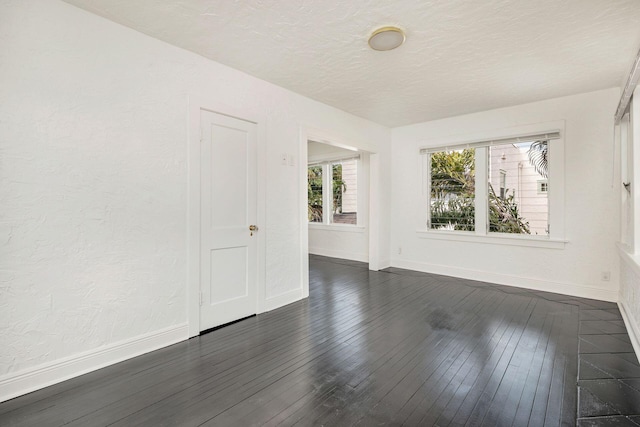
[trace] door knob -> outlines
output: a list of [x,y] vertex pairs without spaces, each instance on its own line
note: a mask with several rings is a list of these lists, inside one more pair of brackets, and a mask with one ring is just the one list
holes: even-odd
[[251,232],[251,234],[249,235],[253,236],[253,232],[256,231],[258,231],[258,227],[255,225],[251,225],[250,224],[249,229]]

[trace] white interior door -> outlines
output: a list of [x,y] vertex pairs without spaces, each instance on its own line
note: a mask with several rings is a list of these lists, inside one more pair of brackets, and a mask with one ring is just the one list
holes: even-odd
[[200,311],[200,331],[205,330],[257,313],[257,230],[251,231],[251,226],[256,226],[257,210],[256,142],[257,138],[256,124],[206,111],[201,111],[202,136],[201,155],[201,239],[200,286],[201,290]]

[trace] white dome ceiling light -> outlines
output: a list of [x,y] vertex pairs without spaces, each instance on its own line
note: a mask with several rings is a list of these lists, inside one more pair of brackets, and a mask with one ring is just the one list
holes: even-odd
[[386,51],[394,49],[400,46],[404,43],[406,36],[403,30],[399,28],[391,26],[385,26],[374,31],[370,37],[368,43],[372,49],[379,51]]

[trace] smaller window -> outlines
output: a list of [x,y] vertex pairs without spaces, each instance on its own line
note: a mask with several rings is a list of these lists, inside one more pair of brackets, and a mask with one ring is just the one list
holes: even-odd
[[548,192],[548,184],[547,180],[538,180],[537,183],[537,191],[539,194]]
[[335,161],[326,161],[308,165],[308,222],[313,223],[358,225],[357,213],[358,207],[358,168],[359,156]]

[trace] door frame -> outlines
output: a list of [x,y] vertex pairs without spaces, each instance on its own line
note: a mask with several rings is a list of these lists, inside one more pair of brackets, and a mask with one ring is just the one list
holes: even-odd
[[308,230],[308,191],[307,187],[308,141],[315,141],[338,147],[352,150],[365,151],[369,153],[369,217],[367,227],[369,246],[368,257],[370,270],[380,270],[380,257],[379,244],[380,236],[379,229],[380,225],[379,206],[380,176],[378,148],[372,145],[361,142],[357,143],[346,140],[327,131],[303,125],[300,129],[299,171],[300,243],[301,264],[300,275],[300,280],[302,287],[303,298],[307,298],[309,294],[309,266],[308,259],[309,253]]
[[257,112],[249,109],[232,107],[224,103],[196,95],[188,95],[188,119],[187,128],[188,132],[187,179],[187,266],[186,289],[187,313],[189,337],[200,335],[200,267],[201,201],[201,164],[200,160],[201,130],[201,111],[203,110],[254,123],[257,128],[257,189],[257,225],[261,228],[257,235],[257,313],[264,312],[266,291],[265,287],[266,265],[266,179],[260,179],[266,177],[266,134],[265,117]]

